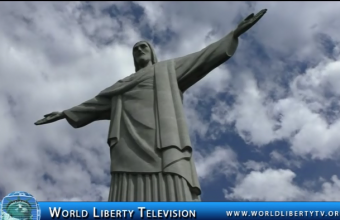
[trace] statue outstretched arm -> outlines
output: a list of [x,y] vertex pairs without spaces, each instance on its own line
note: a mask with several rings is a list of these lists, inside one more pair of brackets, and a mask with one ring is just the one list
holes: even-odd
[[51,123],[62,119],[66,119],[71,126],[75,128],[79,128],[87,125],[95,121],[102,120],[110,120],[111,106],[111,99],[107,97],[99,96],[94,97],[94,98],[87,101],[79,105],[61,112],[53,112],[44,116],[45,117],[34,124],[39,125]]
[[238,37],[244,33],[252,27],[256,23],[260,20],[267,10],[265,8],[255,15],[253,14],[249,15],[247,18],[240,22],[236,29],[232,31],[227,35],[223,38],[216,42],[211,44],[202,50],[195,53],[190,54],[186,56],[174,59],[178,83],[180,89],[183,92],[200,80],[210,72],[228,60],[235,52],[238,46]]
[[216,42],[211,44],[205,48],[198,52],[190,54],[186,56],[175,59],[175,66],[179,88],[183,92],[189,88],[200,80],[204,77],[210,72],[228,60],[235,52],[237,48],[238,44],[238,38],[233,38],[233,31],[226,36],[220,40]]

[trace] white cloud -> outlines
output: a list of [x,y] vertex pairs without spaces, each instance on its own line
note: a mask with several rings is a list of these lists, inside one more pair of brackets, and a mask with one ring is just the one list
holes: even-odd
[[248,161],[244,163],[243,162],[244,167],[248,170],[261,171],[265,169],[265,168],[269,165],[263,162],[259,162],[252,160],[250,160]]
[[196,153],[196,155],[197,171],[200,178],[203,179],[211,180],[217,174],[223,174],[227,176],[234,173],[238,170],[239,166],[235,152],[228,147],[216,147],[209,153]]
[[325,181],[322,183],[322,187],[320,191],[307,190],[298,186],[294,181],[296,174],[290,170],[285,170],[281,169],[277,170],[269,169],[262,171],[253,171],[247,175],[234,187],[229,190],[224,189],[224,194],[227,199],[234,200],[263,201],[340,201],[340,182],[337,176],[333,176],[329,182]]
[[274,123],[272,119],[268,108],[271,108],[270,103],[265,103],[265,94],[261,91],[258,88],[255,80],[251,74],[246,75],[240,75],[237,80],[236,83],[238,94],[236,102],[232,109],[229,113],[228,117],[228,121],[235,121],[235,127],[239,133],[246,141],[250,141],[258,145],[264,145],[269,143],[273,140],[274,130]]
[[322,186],[322,188],[320,192],[316,192],[313,194],[311,194],[312,200],[319,201],[339,201],[340,199],[340,181],[338,177],[339,176],[333,175],[330,181],[323,181]]
[[337,84],[337,73],[340,72],[340,67],[337,61],[327,60],[314,67],[307,70],[305,74],[297,76],[290,84],[291,92],[286,96],[276,100],[273,100],[266,91],[261,89],[251,73],[245,73],[233,78],[237,96],[235,104],[231,106],[227,106],[219,101],[213,109],[212,120],[223,125],[229,124],[234,122],[237,131],[245,140],[258,146],[262,146],[277,140],[287,140],[291,142],[291,148],[294,153],[303,157],[309,156],[320,159],[338,158],[340,147],[339,135],[336,134],[340,124],[338,89],[335,85]]
[[292,181],[295,176],[293,172],[289,170],[276,170],[268,169],[262,172],[257,171],[253,171],[242,179],[242,181],[228,192],[227,190],[224,190],[225,196],[228,199],[235,200],[243,199],[241,200],[264,201],[284,201],[293,200],[297,198],[301,198],[304,194],[304,193],[300,191],[299,187],[295,186]]

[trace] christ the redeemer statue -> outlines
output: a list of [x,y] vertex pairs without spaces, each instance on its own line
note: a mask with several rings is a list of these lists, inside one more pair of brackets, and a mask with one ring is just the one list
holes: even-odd
[[79,105],[61,112],[54,112],[46,115],[34,124],[38,125],[46,124],[65,118],[72,127],[79,128],[98,120],[110,120],[108,139],[108,144],[110,148],[111,168],[111,184],[108,201],[200,201],[201,190],[192,154],[192,147],[189,136],[182,100],[184,92],[214,69],[228,60],[236,51],[239,36],[252,27],[266,12],[265,8],[255,15],[251,14],[238,25],[236,29],[220,40],[195,53],[182,57],[158,62],[155,52],[150,44],[144,41],[138,42],[133,48],[133,53],[135,69],[135,73],[121,80],[102,91],[95,97]]

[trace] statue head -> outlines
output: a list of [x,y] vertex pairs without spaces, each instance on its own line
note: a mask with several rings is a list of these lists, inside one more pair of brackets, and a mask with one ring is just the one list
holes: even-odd
[[7,205],[6,210],[9,215],[13,218],[21,220],[28,220],[32,218],[31,214],[32,208],[30,203],[25,200],[21,200],[19,197],[17,200],[10,201]]
[[153,64],[157,63],[157,58],[155,52],[153,48],[148,42],[144,41],[139,41],[141,42],[136,43],[133,48],[133,53],[135,69],[136,72],[140,69],[150,64],[150,63]]

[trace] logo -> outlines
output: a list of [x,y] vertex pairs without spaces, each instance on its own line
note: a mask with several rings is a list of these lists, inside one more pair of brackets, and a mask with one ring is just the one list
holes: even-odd
[[20,191],[16,191],[9,194],[5,197],[3,199],[0,205],[0,220],[40,220],[41,212],[40,208],[35,198],[30,194],[26,192]]

